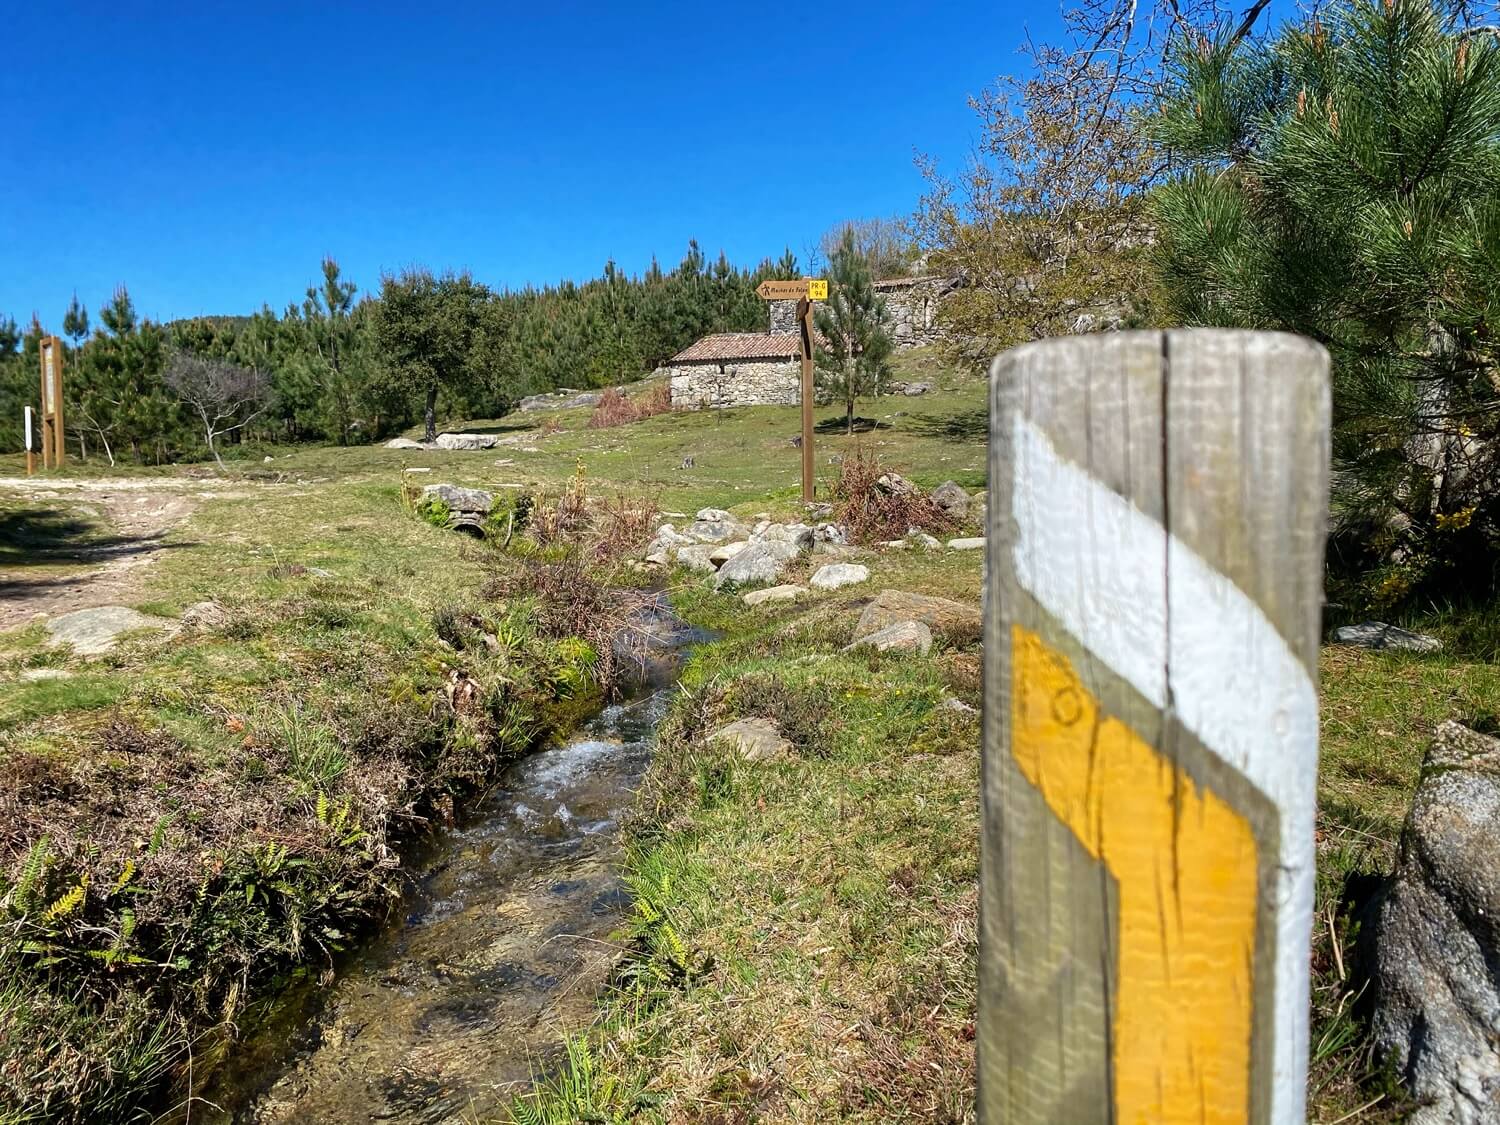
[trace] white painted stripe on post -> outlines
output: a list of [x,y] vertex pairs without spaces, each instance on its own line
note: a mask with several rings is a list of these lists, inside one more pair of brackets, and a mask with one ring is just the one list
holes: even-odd
[[1174,716],[1205,746],[1271,799],[1280,813],[1275,1012],[1271,1121],[1291,1125],[1304,1121],[1307,1054],[1308,934],[1314,897],[1317,694],[1306,670],[1258,604],[1155,520],[1059,454],[1045,433],[1017,412],[1014,422],[1013,515],[1018,528],[1013,551],[1016,580],[1080,643],[1158,708],[1166,708],[1170,694]]

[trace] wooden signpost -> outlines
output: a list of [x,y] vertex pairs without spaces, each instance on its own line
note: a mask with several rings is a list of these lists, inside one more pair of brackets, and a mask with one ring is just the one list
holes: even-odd
[[1116,333],[1033,342],[1002,355],[992,365],[983,787],[984,807],[978,1048],[981,1123],[1251,1122],[1290,1125],[1304,1121],[1318,725],[1316,684],[1329,459],[1329,358],[1311,341],[1276,333],[1197,330]]
[[24,442],[26,457],[26,470],[27,476],[33,476],[35,469],[33,443],[33,420],[34,410],[32,406],[27,405],[23,408],[24,428]]
[[811,317],[812,301],[828,299],[828,282],[824,279],[801,279],[795,281],[765,280],[756,289],[758,296],[767,301],[796,299],[801,373],[801,408],[802,498],[805,503],[814,500],[813,419],[814,390],[813,377],[813,347]]
[[65,458],[62,379],[63,375],[63,348],[60,339],[56,335],[44,337],[40,342],[41,392],[42,411],[41,440],[44,467],[61,467]]

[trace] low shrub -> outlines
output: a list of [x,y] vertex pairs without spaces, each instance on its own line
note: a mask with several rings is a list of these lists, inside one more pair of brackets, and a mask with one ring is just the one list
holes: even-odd
[[936,534],[950,532],[956,527],[955,521],[924,492],[882,466],[877,456],[856,449],[841,462],[839,476],[833,488],[836,518],[846,526],[853,541],[861,544],[904,538],[912,528]]
[[613,387],[604,391],[588,422],[589,428],[608,428],[631,423],[653,416],[671,412],[672,406],[670,386],[665,382],[658,382],[645,394],[632,399]]
[[419,518],[436,527],[445,528],[449,525],[452,517],[451,507],[439,497],[432,497],[417,504],[416,509]]

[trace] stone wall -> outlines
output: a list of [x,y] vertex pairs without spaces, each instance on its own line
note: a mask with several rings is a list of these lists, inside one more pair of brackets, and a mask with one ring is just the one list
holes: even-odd
[[942,334],[936,325],[936,315],[940,302],[954,287],[953,279],[939,277],[896,281],[891,279],[876,284],[885,301],[892,323],[892,335],[896,348],[902,349],[935,344]]
[[800,401],[800,364],[794,360],[747,360],[743,361],[709,361],[671,365],[666,370],[670,374],[672,404],[675,409],[723,408],[735,406],[794,405]]
[[[941,334],[935,325],[937,309],[942,299],[955,287],[954,279],[941,277],[906,279],[886,279],[876,283],[878,291],[885,300],[892,323],[892,335],[896,349],[902,349],[929,345],[937,342]],[[769,301],[769,331],[774,332],[796,332],[796,300]]]
[[793,332],[797,331],[796,309],[798,302],[794,300],[775,300],[768,302],[770,322],[769,331],[773,333],[782,332]]

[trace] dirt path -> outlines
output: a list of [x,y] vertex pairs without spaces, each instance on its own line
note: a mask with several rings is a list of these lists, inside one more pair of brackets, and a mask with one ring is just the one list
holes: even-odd
[[[249,486],[169,478],[38,479],[0,477],[0,527],[8,530],[16,552],[24,561],[14,565],[0,559],[0,631],[24,627],[39,615],[54,616],[80,609],[128,602],[140,588],[150,566],[171,548],[166,535],[186,521],[203,500],[247,496]],[[19,498],[23,503],[19,510],[5,503]]]

